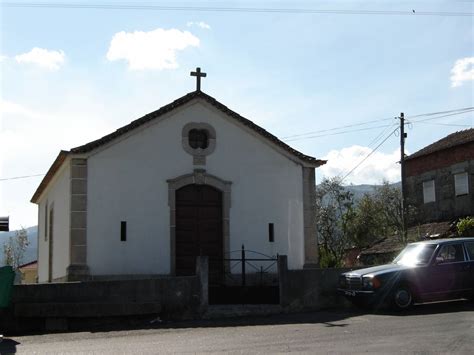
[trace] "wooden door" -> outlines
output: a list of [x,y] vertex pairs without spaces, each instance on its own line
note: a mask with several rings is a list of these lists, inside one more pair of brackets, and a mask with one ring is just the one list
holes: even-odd
[[209,281],[213,282],[222,277],[223,265],[223,236],[222,213],[222,192],[208,185],[196,185],[188,185],[176,191],[176,242],[175,247],[176,275],[194,275],[196,266],[196,256],[200,255],[209,257]]

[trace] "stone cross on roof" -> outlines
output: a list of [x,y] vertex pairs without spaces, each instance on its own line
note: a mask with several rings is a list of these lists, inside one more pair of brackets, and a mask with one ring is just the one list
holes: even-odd
[[207,75],[206,73],[202,72],[200,67],[197,67],[195,72],[192,71],[190,74],[192,76],[196,76],[196,91],[200,91],[201,85],[201,77],[206,77]]

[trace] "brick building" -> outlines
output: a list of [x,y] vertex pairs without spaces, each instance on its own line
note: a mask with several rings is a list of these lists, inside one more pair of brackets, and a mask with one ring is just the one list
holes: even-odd
[[451,134],[407,157],[406,162],[406,188],[407,200],[417,208],[418,213],[417,222],[422,223],[438,221],[445,221],[474,214],[474,128],[472,128]]

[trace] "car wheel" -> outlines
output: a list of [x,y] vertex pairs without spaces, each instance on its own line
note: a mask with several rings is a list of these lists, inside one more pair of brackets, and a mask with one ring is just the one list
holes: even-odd
[[396,287],[393,293],[392,294],[392,304],[395,309],[400,311],[409,309],[413,304],[413,294],[410,288],[406,285],[401,285],[397,287]]

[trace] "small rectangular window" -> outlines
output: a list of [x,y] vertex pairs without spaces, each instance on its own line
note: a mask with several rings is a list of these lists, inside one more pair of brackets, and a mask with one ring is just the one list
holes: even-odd
[[423,193],[424,203],[434,202],[436,201],[435,196],[435,181],[433,180],[429,180],[431,181],[427,181],[423,182]]
[[45,227],[44,232],[44,241],[47,241],[48,239],[48,202],[45,203],[44,218],[44,223]]
[[269,223],[268,229],[269,233],[269,242],[274,242],[274,225],[273,223]]
[[125,221],[121,221],[121,238],[120,240],[122,241],[126,241],[127,235],[127,222]]
[[455,194],[456,196],[465,195],[469,193],[468,180],[468,176],[467,172],[463,172],[465,173],[454,174],[455,184]]

